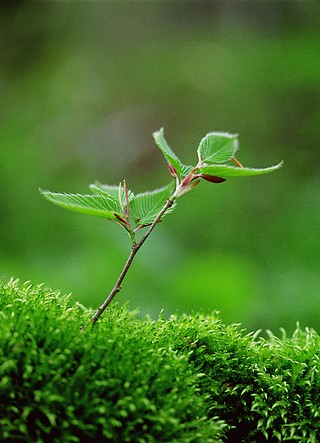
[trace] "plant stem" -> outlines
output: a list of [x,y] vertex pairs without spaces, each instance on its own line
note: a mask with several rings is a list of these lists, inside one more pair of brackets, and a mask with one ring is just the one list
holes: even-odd
[[164,214],[174,203],[174,200],[171,196],[166,202],[164,206],[155,219],[147,231],[138,243],[134,242],[132,246],[130,254],[116,282],[113,288],[108,296],[100,307],[96,311],[91,320],[92,322],[92,327],[96,323],[102,314],[118,292],[121,290],[121,285],[133,261],[135,256],[144,243],[151,233]]

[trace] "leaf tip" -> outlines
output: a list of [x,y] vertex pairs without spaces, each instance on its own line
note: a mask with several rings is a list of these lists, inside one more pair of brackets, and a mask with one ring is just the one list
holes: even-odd
[[176,170],[170,162],[167,162],[168,168],[171,174],[175,179],[176,177],[177,179],[178,175]]
[[48,199],[48,197],[51,193],[51,191],[42,189],[40,188],[38,188],[39,193],[45,198]]
[[284,164],[284,160],[280,161],[275,167],[277,169],[281,168]]
[[158,130],[153,132],[153,134],[152,134],[154,139],[155,139],[163,135],[164,135],[164,128],[162,127]]

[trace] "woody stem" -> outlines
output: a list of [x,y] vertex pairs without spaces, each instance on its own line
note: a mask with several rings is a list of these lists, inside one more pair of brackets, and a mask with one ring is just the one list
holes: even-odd
[[113,288],[106,299],[96,311],[91,319],[92,326],[94,326],[102,314],[118,292],[121,290],[121,285],[137,253],[144,243],[167,210],[174,204],[174,200],[171,196],[166,202],[162,209],[157,216],[144,235],[138,243],[134,242],[132,246],[131,251],[127,260]]

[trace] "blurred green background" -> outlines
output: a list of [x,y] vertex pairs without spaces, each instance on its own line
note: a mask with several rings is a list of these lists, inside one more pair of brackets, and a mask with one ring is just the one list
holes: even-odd
[[0,228],[0,277],[43,282],[55,289],[71,293],[86,306],[97,307],[111,289],[128,254],[130,243],[125,232],[110,222],[67,212],[48,203],[38,193],[38,187],[55,191],[86,192],[88,184],[97,180],[116,185],[123,177],[135,192],[150,190],[166,184],[170,179],[164,160],[153,143],[151,133],[163,126],[170,145],[185,164],[193,163],[199,140],[209,131],[226,131],[240,134],[239,160],[247,166],[263,167],[285,160],[285,167],[273,174],[254,178],[230,179],[219,186],[204,182],[178,202],[176,210],[155,231],[139,254],[117,298],[119,303],[130,301],[129,306],[156,318],[162,308],[164,313],[220,310],[224,322],[241,322],[247,329],[286,327],[290,333],[297,320],[320,331],[320,253],[319,242],[320,208],[319,184],[320,86],[320,2],[310,1],[163,1],[54,2],[0,2],[0,86],[1,90],[0,139]]

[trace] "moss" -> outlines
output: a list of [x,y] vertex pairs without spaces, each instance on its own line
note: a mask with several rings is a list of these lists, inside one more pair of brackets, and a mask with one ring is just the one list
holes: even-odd
[[64,297],[46,290],[43,286],[32,287],[29,283],[19,287],[14,281],[2,286],[0,292],[1,315],[0,332],[0,423],[1,441],[55,442],[186,442],[218,442],[223,425],[220,421],[208,419],[206,399],[197,386],[197,373],[189,367],[187,356],[167,345],[161,340],[153,338],[154,323],[142,320],[134,320],[133,315],[123,309],[115,308],[110,309],[106,320],[99,323],[93,330],[89,328],[80,332],[86,313],[68,297]]
[[53,293],[42,286],[22,285],[12,281],[0,287],[0,440],[7,442],[150,442],[182,443],[205,442],[272,442],[295,441],[310,443],[319,441],[320,390],[319,363],[320,338],[313,330],[297,328],[292,337],[270,335],[268,339],[259,338],[256,334],[246,334],[235,325],[223,325],[217,315],[172,316],[168,321],[160,317],[157,321],[138,317],[124,308],[113,306],[94,328],[80,332],[80,328],[90,314],[68,296]]

